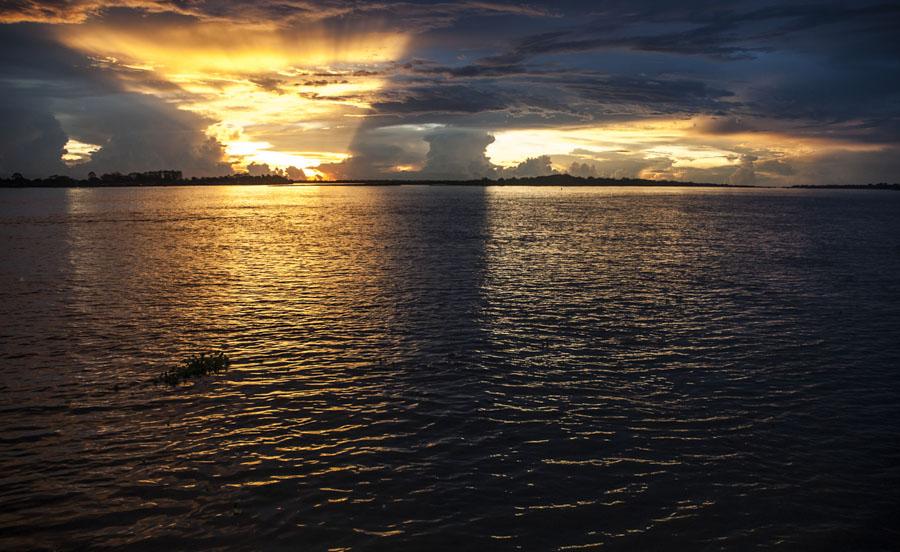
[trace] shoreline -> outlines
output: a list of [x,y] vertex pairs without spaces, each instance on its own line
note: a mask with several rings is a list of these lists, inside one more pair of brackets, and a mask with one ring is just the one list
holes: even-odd
[[900,191],[900,184],[874,185],[799,185],[783,186],[761,185],[737,185],[706,183],[675,183],[671,182],[653,183],[601,182],[567,183],[492,181],[373,181],[337,180],[335,181],[300,181],[284,183],[248,183],[214,182],[141,183],[119,183],[103,184],[75,183],[56,185],[40,182],[24,184],[14,184],[0,183],[0,189],[32,189],[36,188],[55,189],[65,189],[140,188],[243,186],[303,187],[308,186],[357,186],[372,187],[417,186],[514,187],[549,187],[572,188],[600,187],[635,188],[715,188],[738,189],[790,189]]
[[403,186],[439,186],[490,187],[494,186],[507,187],[517,186],[522,187],[604,187],[655,188],[663,187],[674,188],[782,188],[786,187],[688,183],[680,183],[674,184],[666,183],[654,184],[600,183],[566,184],[510,182],[490,182],[414,181],[299,181],[287,183],[231,183],[227,182],[199,183],[191,182],[140,184],[132,183],[102,184],[104,185],[82,184],[54,185],[42,183],[23,185],[10,185],[0,184],[0,189],[55,188],[61,189],[76,188],[145,188],[188,187],[237,186],[305,187],[326,186],[396,187]]

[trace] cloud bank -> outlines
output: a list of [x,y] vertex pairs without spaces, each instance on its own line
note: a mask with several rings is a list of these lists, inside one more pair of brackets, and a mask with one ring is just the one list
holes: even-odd
[[212,174],[263,166],[309,177],[446,179],[523,176],[565,171],[584,176],[619,176],[758,184],[838,183],[896,180],[900,139],[900,6],[883,2],[715,1],[659,2],[442,2],[424,1],[353,3],[325,0],[239,2],[134,0],[124,2],[24,0],[0,5],[0,92],[6,124],[0,131],[0,173],[21,172],[31,175],[179,168],[189,174]]

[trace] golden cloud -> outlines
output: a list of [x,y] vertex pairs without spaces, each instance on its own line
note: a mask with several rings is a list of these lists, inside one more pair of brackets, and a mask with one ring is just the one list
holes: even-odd
[[[374,20],[356,24],[337,32],[315,24],[289,29],[268,22],[244,24],[221,21],[199,21],[191,18],[95,21],[56,27],[55,33],[61,43],[84,53],[119,76],[123,87],[132,92],[151,94],[215,121],[206,132],[223,144],[231,162],[238,168],[253,162],[310,169],[322,162],[340,161],[364,110],[368,109],[371,97],[384,83],[376,76],[378,67],[405,54],[409,36],[391,32]],[[330,135],[326,153],[316,156],[305,153],[320,147],[323,133],[315,130],[325,127]]]

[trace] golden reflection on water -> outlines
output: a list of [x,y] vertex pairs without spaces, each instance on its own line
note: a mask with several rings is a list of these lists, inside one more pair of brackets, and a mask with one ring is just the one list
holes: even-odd
[[[499,544],[558,548],[613,544],[660,547],[678,530],[692,545],[748,544],[745,534],[699,531],[735,511],[734,495],[755,504],[753,544],[771,542],[787,531],[809,529],[800,519],[772,520],[763,506],[771,497],[815,509],[817,489],[792,483],[830,475],[822,460],[841,456],[814,421],[834,415],[886,438],[896,428],[875,425],[856,404],[897,404],[892,390],[844,375],[888,364],[897,315],[888,312],[897,259],[880,256],[896,220],[889,205],[858,203],[857,226],[836,228],[830,221],[853,214],[844,198],[810,200],[806,192],[674,189],[600,189],[305,186],[87,189],[41,192],[35,212],[13,218],[0,207],[7,243],[0,308],[19,323],[2,325],[5,451],[0,453],[5,498],[18,505],[0,514],[0,527],[26,528],[0,545],[160,546],[173,540],[198,547],[215,543],[252,548],[263,535],[275,546],[437,548],[449,538],[486,547]],[[235,364],[228,372],[174,390],[145,385],[163,366],[199,349],[225,347]],[[866,464],[873,477],[829,480],[834,492],[881,493],[877,466]],[[836,321],[849,319],[869,331],[839,343]],[[841,283],[846,273],[868,284],[866,293]],[[849,260],[845,262],[824,255],[837,247]]]

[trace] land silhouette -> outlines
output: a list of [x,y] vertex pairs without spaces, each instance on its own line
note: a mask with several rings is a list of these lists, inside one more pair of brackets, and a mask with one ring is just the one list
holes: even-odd
[[27,187],[112,187],[135,186],[171,186],[194,185],[232,185],[289,184],[293,181],[279,175],[251,175],[244,173],[223,176],[195,177],[185,178],[180,170],[158,170],[158,171],[134,172],[125,174],[116,172],[103,174],[99,176],[91,172],[86,179],[78,179],[67,176],[55,175],[44,178],[27,179],[17,172],[9,178],[0,178],[0,187],[12,188]]
[[[582,177],[565,174],[491,179],[453,180],[444,179],[436,180],[408,178],[404,179],[293,180],[280,174],[251,175],[243,172],[224,176],[184,177],[181,170],[160,170],[155,171],[126,173],[107,173],[100,176],[90,173],[86,179],[57,175],[41,178],[28,179],[16,172],[9,178],[0,178],[0,188],[52,187],[56,188],[77,187],[181,186],[226,185],[272,185],[311,184],[335,184],[385,186],[415,184],[439,185],[502,186],[567,186],[682,187],[750,188],[773,187],[769,186],[730,184],[632,178]],[[882,183],[823,185],[793,185],[788,188],[815,189],[835,189],[900,190],[900,183]]]

